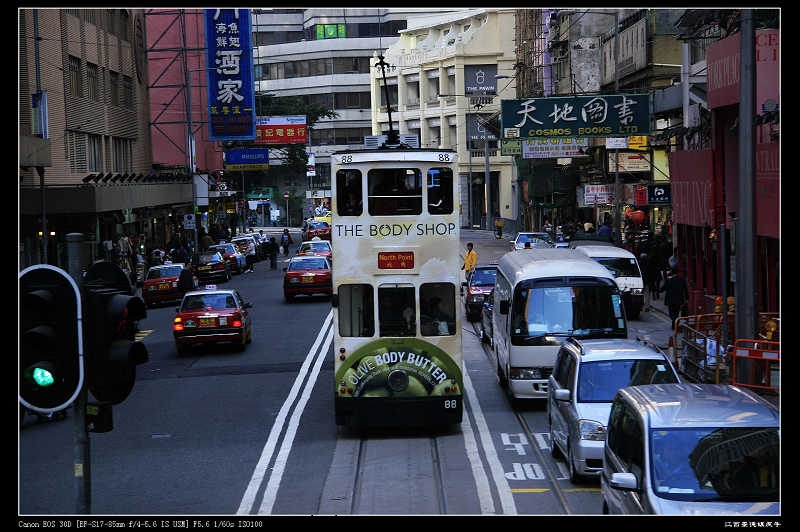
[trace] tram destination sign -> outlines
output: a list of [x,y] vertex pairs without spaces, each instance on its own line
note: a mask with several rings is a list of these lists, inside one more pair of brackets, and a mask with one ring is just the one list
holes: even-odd
[[509,99],[501,100],[501,130],[503,139],[518,139],[552,137],[595,137],[648,135],[650,131],[650,94],[611,94],[607,95]]

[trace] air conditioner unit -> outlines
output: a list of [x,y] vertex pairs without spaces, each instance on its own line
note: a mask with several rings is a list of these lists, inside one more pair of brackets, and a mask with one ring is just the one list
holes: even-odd
[[364,149],[377,149],[381,147],[387,140],[387,135],[375,135],[371,136],[364,136]]
[[399,134],[400,142],[412,148],[418,148],[420,147],[419,143],[419,139],[418,135],[414,134]]

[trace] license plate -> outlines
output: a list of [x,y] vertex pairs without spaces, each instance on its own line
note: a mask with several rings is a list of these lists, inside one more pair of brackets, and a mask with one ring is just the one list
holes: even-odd
[[215,326],[216,322],[214,317],[210,317],[206,318],[199,318],[199,322],[201,327],[204,327]]
[[203,271],[206,270],[210,270],[211,268],[211,266],[209,265],[204,265],[206,266],[201,266],[200,265],[199,270]]
[[304,283],[309,283],[313,282],[314,278],[313,276],[305,276],[301,278],[301,282]]
[[158,289],[161,290],[166,290],[170,289],[170,284],[168,283],[161,283],[158,285]]

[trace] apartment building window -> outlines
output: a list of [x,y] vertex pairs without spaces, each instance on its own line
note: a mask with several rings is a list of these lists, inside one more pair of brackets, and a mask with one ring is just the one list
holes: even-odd
[[345,93],[335,93],[335,106],[332,108],[339,109],[369,109],[371,106],[370,96],[369,92],[349,92]]
[[130,76],[126,76],[122,75],[122,106],[127,109],[134,109],[134,86],[132,78]]
[[71,173],[87,172],[87,159],[86,134],[82,132],[68,130],[66,134],[66,141],[64,145],[66,158],[68,159]]
[[87,97],[91,100],[95,101],[99,101],[98,69],[97,65],[91,63],[87,63]]
[[102,137],[98,135],[87,134],[88,148],[88,171],[93,172],[98,172],[102,170]]
[[325,94],[318,94],[304,95],[300,96],[305,104],[317,104],[327,109],[334,109],[334,95],[330,93]]
[[70,94],[75,97],[81,97],[82,95],[81,59],[77,57],[69,56],[70,86]]
[[337,74],[350,73],[369,73],[369,58],[365,57],[336,57],[334,60],[333,73]]
[[363,144],[365,135],[371,135],[371,128],[335,128],[334,144],[340,145],[351,144]]
[[130,17],[127,10],[123,9],[119,11],[120,15],[120,31],[119,35],[122,40],[130,41]]
[[129,172],[133,170],[132,165],[132,140],[116,137],[113,141],[114,172]]
[[114,105],[119,106],[120,102],[120,86],[119,73],[111,71],[110,74],[110,88],[111,104]]

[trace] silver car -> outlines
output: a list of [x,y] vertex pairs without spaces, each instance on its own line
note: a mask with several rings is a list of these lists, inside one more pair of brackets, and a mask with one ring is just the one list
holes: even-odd
[[624,387],[655,383],[681,383],[677,372],[665,353],[642,341],[624,338],[578,340],[570,337],[559,349],[553,372],[549,378],[547,409],[550,429],[551,451],[554,457],[566,456],[571,481],[577,483],[585,477],[598,476],[602,470],[607,421],[613,400],[617,390]]
[[665,384],[628,387],[618,390],[610,413],[601,480],[602,514],[740,515],[749,520],[761,515],[780,515],[780,416],[777,406],[741,386],[709,384]]
[[544,247],[549,248],[555,247],[555,245],[550,234],[546,232],[518,232],[515,239],[510,241],[512,251],[526,249],[525,243],[528,243],[530,248],[540,248]]

